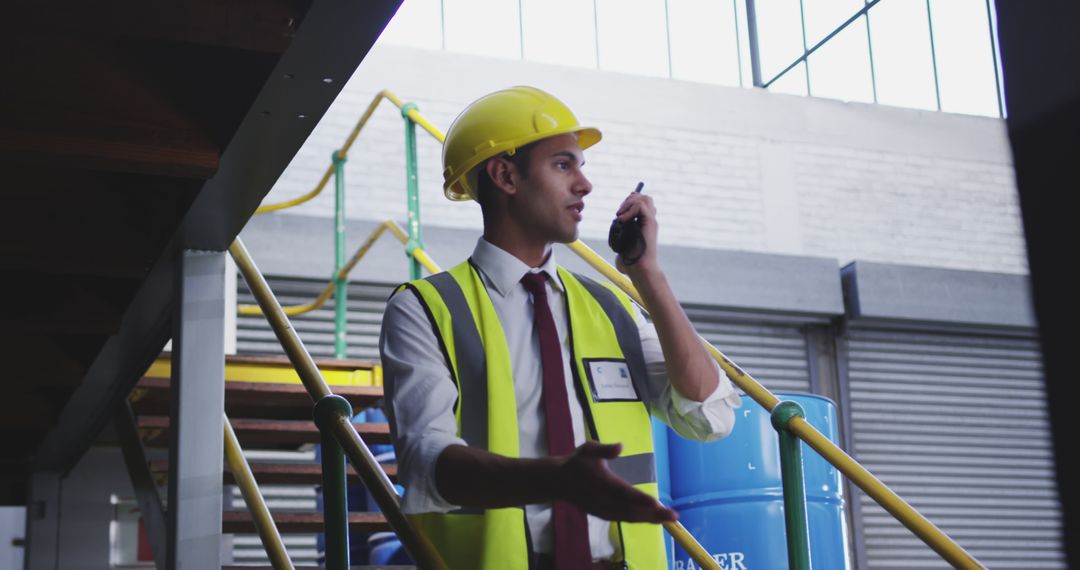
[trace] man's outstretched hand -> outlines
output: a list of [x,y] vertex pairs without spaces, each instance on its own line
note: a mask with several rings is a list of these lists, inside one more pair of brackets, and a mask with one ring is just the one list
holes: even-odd
[[557,498],[570,502],[590,514],[612,521],[663,523],[677,520],[677,513],[615,475],[608,466],[607,461],[617,457],[622,449],[621,444],[602,444],[590,441],[578,447],[572,455],[566,457],[557,472],[556,491]]

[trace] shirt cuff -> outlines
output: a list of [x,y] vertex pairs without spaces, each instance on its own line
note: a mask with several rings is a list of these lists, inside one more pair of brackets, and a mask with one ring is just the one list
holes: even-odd
[[733,409],[740,408],[742,404],[741,398],[728,378],[719,367],[718,363],[713,362],[714,368],[718,375],[718,383],[713,392],[701,402],[696,401],[684,396],[672,386],[671,393],[671,403],[674,410],[681,418],[689,420],[695,424],[699,424],[693,419],[705,419],[707,433],[695,434],[704,441],[710,441],[724,437],[731,431],[734,421]]
[[414,456],[404,460],[400,466],[400,480],[405,489],[402,505],[402,509],[405,514],[436,513],[443,513],[455,510],[460,507],[445,500],[437,490],[435,475],[436,463],[442,452],[451,445],[467,445],[463,439],[440,432],[428,432],[418,436],[417,444],[413,451]]

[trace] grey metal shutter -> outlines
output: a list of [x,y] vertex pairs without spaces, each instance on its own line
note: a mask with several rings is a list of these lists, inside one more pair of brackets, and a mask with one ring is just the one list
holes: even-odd
[[[909,331],[855,327],[849,330],[849,367],[851,408],[855,458],[988,567],[995,569],[1065,568],[1059,511],[1038,341],[1028,336]],[[949,568],[945,562],[867,496],[861,496],[862,522],[869,569]]]
[[[350,282],[348,288],[348,318],[347,325],[348,345],[347,356],[354,359],[377,360],[380,325],[386,301],[396,284],[365,282]],[[332,297],[320,309],[290,318],[301,339],[313,356],[334,357],[334,301]],[[261,316],[237,316],[237,338],[238,352],[242,354],[284,354],[265,318]],[[326,286],[326,280],[268,276],[268,283],[283,306],[303,304],[313,301]],[[238,302],[242,304],[255,304],[254,300],[242,278],[238,279]]]
[[[260,489],[267,504],[272,513],[316,511],[316,488],[308,485],[260,485]],[[232,539],[232,562],[239,565],[269,565],[270,563],[258,534],[233,534]],[[317,538],[315,534],[300,534],[288,533],[282,535],[282,539],[295,566],[318,566]],[[296,463],[315,464],[315,453],[313,449],[298,451],[266,450],[245,450],[244,453],[249,462]],[[247,510],[239,486],[229,485],[226,508],[236,510]]]
[[770,390],[776,392],[810,392],[810,376],[808,366],[807,341],[801,327],[808,321],[771,315],[735,314],[715,308],[698,306],[687,306],[686,311],[692,323],[698,332],[744,370]]

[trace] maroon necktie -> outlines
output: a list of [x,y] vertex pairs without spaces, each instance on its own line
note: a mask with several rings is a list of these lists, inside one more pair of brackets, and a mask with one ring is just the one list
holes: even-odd
[[[569,455],[576,449],[564,374],[561,345],[547,298],[545,273],[531,273],[525,275],[521,282],[532,295],[534,311],[534,325],[539,338],[543,380],[542,400],[546,422],[549,456]],[[577,507],[563,501],[554,501],[552,507],[552,518],[555,567],[561,570],[573,570],[591,567],[592,561],[586,515]]]

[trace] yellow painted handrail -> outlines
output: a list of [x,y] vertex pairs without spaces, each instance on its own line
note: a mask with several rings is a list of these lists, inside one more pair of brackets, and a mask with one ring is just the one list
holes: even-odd
[[[985,569],[976,559],[867,470],[803,419],[796,417],[789,424],[789,430],[813,448],[943,558],[957,568],[968,569]],[[701,338],[708,351],[732,381],[750,397],[771,412],[779,402],[778,398],[706,340]],[[640,295],[627,277],[620,273],[581,241],[569,244],[570,249],[630,296],[636,303],[645,308]],[[668,531],[703,568],[719,568],[716,564],[686,530],[679,523],[665,524]],[[405,103],[390,91],[384,89],[374,98],[339,152],[340,158],[344,156],[381,100],[385,98],[401,109]],[[260,207],[255,213],[284,209],[307,201],[316,196],[326,185],[333,173],[332,163],[315,189],[308,194],[287,202]],[[442,132],[412,108],[405,114],[441,143],[446,139]],[[423,250],[419,249],[413,251],[413,256],[435,274],[437,267]],[[324,302],[333,292],[332,283],[320,298]],[[351,262],[345,269],[350,269],[356,262]],[[368,240],[379,239],[375,235]]]
[[[382,90],[375,96],[350,133],[345,142],[337,152],[338,159],[343,159],[347,157],[348,152],[362,130],[380,103],[384,98],[400,109],[406,105],[399,97],[389,90]],[[309,201],[318,196],[326,186],[334,173],[334,165],[332,161],[323,174],[315,188],[302,196],[281,202],[263,205],[256,209],[255,214],[262,214],[294,207]],[[420,126],[440,142],[446,137],[415,109],[410,109],[406,114],[412,121]]]
[[[444,570],[446,565],[433,545],[413,527],[401,510],[400,499],[384,470],[358,434],[349,417],[341,417],[330,423],[331,433],[343,450],[374,499],[390,525],[420,568],[427,570]],[[229,250],[246,282],[257,300],[274,332],[312,400],[316,402],[333,393],[281,307],[241,240],[237,238],[230,246]]]
[[[320,308],[334,293],[336,288],[335,283],[336,279],[346,280],[352,270],[382,236],[384,232],[388,230],[405,246],[408,242],[408,237],[404,230],[393,220],[387,220],[376,227],[365,241],[357,250],[347,264],[332,278],[319,296],[312,302],[303,304],[282,307],[287,316],[294,316],[306,313]],[[422,248],[417,248],[412,255],[432,274],[440,272],[441,268],[430,258]],[[258,304],[239,304],[238,309],[238,314],[246,316],[255,316],[264,314]]]
[[257,484],[249,464],[244,456],[239,442],[228,417],[223,414],[225,459],[241,492],[245,503],[252,514],[252,518],[261,541],[274,570],[293,570],[294,566],[287,552],[280,534]]
[[[943,558],[957,568],[968,569],[978,569],[985,568],[970,554],[923,516],[856,461],[802,418],[794,417],[788,425],[788,429],[815,450],[934,550]],[[779,402],[778,398],[703,338],[702,342],[730,379],[751,398],[771,412]],[[613,267],[580,240],[567,245],[570,249],[632,298],[638,305],[647,310],[639,293],[628,278]]]

